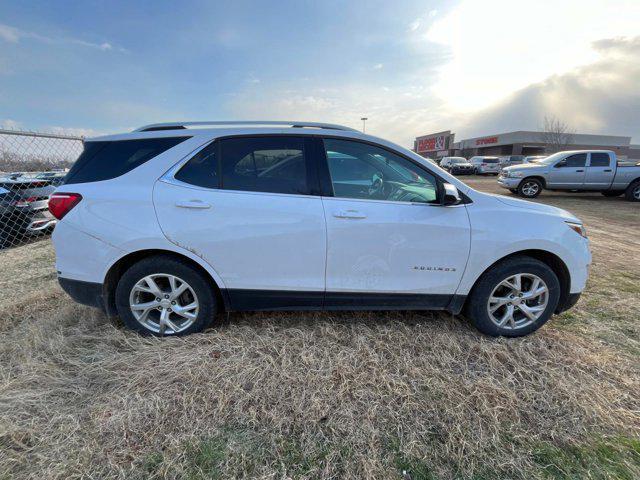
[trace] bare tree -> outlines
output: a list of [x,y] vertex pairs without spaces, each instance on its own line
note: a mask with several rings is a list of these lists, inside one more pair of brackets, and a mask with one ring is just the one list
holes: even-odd
[[540,136],[540,141],[547,145],[547,150],[549,153],[553,153],[564,150],[569,145],[573,143],[574,130],[569,128],[567,124],[554,116],[549,117],[545,116],[544,121],[543,130]]

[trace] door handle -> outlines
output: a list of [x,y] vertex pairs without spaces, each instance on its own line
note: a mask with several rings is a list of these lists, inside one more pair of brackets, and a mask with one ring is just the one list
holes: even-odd
[[189,201],[179,201],[175,203],[175,206],[180,208],[197,209],[208,209],[212,206],[210,204],[203,202],[199,200],[191,200]]
[[341,210],[333,213],[333,216],[337,218],[361,219],[367,218],[365,213],[355,210]]
[[576,173],[583,172],[585,171],[582,169],[578,169],[577,168]]
[[612,169],[604,169],[606,170],[602,170],[605,172],[612,172]]

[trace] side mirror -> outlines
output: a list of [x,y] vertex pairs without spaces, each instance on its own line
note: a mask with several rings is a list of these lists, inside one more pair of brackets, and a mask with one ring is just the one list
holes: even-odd
[[556,163],[554,167],[557,168],[561,168],[565,166],[566,164],[566,160],[564,159]]
[[443,183],[443,197],[442,206],[448,206],[457,205],[461,203],[462,199],[458,190],[456,186],[452,184],[448,183]]

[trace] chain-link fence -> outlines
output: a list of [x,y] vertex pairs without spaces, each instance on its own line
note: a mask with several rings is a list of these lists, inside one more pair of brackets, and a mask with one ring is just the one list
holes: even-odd
[[49,196],[62,181],[67,171],[82,151],[83,141],[82,137],[11,130],[0,130],[0,255],[3,250],[45,237],[50,234],[55,225],[55,219],[48,211],[47,204]]

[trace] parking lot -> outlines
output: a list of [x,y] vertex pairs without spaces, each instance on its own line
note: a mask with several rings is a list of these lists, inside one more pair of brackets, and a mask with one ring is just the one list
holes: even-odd
[[[521,339],[495,339],[481,336],[462,319],[448,315],[407,312],[278,313],[232,314],[204,333],[181,339],[142,338],[95,310],[75,304],[57,287],[50,241],[46,240],[0,252],[4,275],[0,277],[0,443],[0,478],[78,478],[82,477],[161,478],[372,478],[449,478],[640,478],[640,327],[637,314],[640,295],[640,205],[596,194],[544,192],[534,200],[566,209],[583,219],[592,243],[593,261],[588,288],[575,308],[554,318],[540,332]],[[491,177],[460,177],[480,191],[510,195]]]

